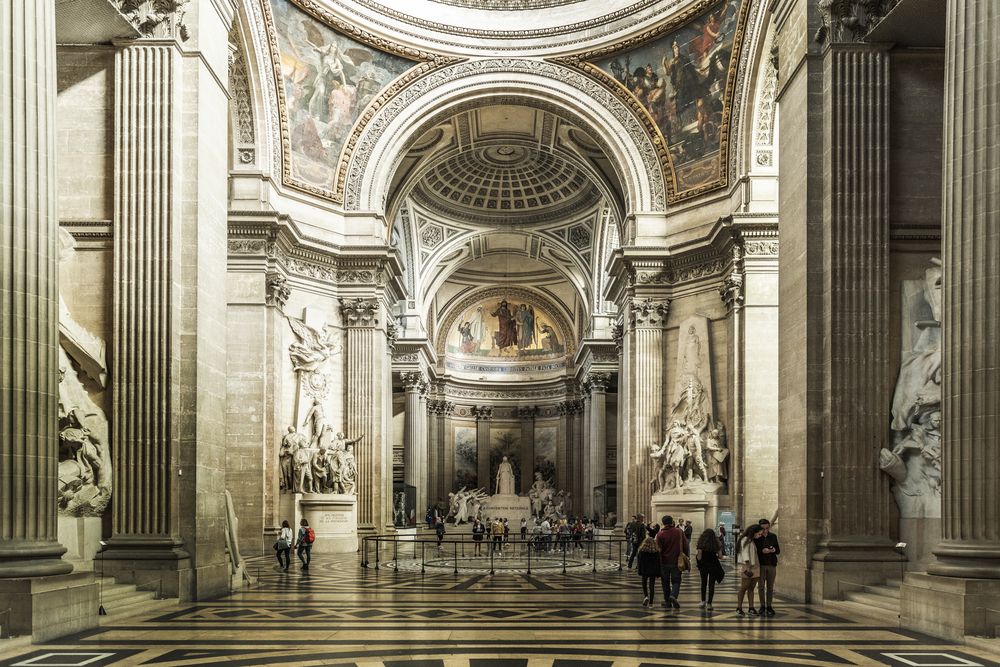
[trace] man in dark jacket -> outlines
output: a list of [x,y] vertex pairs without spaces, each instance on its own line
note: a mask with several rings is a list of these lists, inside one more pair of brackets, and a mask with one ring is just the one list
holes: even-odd
[[690,550],[689,543],[682,529],[675,526],[673,517],[665,514],[662,518],[662,528],[655,538],[660,548],[661,573],[662,585],[665,599],[664,606],[680,609],[678,599],[681,581],[681,572],[678,566],[678,561],[682,553],[689,558]]
[[770,521],[766,519],[760,519],[759,524],[763,530],[762,536],[754,540],[760,566],[759,593],[760,607],[759,611],[760,615],[774,616],[775,614],[772,604],[773,600],[773,588],[776,576],[776,571],[780,549],[776,534],[770,532]]

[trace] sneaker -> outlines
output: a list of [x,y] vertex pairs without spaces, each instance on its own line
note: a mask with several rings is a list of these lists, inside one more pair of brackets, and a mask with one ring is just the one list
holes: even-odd
[[702,601],[700,601],[699,606],[700,608],[704,608],[706,607],[706,603],[703,599]]
[[677,600],[674,596],[670,596],[668,600],[671,607],[675,609],[679,609],[681,607],[680,606]]
[[650,602],[648,597],[645,597],[642,603],[643,606],[645,607],[649,606],[649,604]]
[[706,609],[709,611],[713,611],[713,607],[712,603],[707,603],[706,605]]
[[758,616],[760,615],[756,608],[750,607],[748,613],[751,616]]
[[736,611],[737,616],[738,616],[742,617],[746,615],[743,609],[742,608],[738,608]]
[[771,617],[775,616],[775,612],[773,608],[771,607],[766,607],[766,612],[769,617]]
[[758,610],[759,615],[763,616],[766,614],[766,610],[767,611],[765,606],[761,606]]

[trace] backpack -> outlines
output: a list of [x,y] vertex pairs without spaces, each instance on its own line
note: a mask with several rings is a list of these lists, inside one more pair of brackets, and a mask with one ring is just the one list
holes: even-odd
[[312,544],[315,540],[315,533],[312,527],[306,527],[304,537],[304,541],[308,544]]

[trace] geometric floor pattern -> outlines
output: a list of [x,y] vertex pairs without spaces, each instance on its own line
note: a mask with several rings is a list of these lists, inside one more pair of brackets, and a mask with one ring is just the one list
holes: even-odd
[[717,588],[714,612],[698,608],[697,576],[684,575],[680,611],[641,607],[641,587],[635,572],[499,573],[431,573],[362,569],[356,556],[315,557],[309,573],[272,571],[270,561],[259,561],[259,584],[217,601],[178,605],[167,611],[115,622],[84,634],[24,648],[0,657],[0,667],[92,667],[136,665],[176,666],[337,665],[344,667],[543,667],[791,666],[888,665],[895,667],[1000,667],[995,655],[933,639],[899,627],[856,622],[809,606],[776,601],[777,616],[769,618],[738,617],[735,613],[735,586],[731,575]]

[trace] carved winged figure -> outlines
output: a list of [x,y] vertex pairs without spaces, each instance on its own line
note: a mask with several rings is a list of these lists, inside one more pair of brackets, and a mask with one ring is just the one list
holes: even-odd
[[331,334],[326,329],[319,331],[306,324],[303,320],[289,316],[287,319],[298,341],[293,343],[289,347],[289,352],[293,365],[293,371],[311,372],[318,369],[327,359],[341,351],[341,346],[331,340]]

